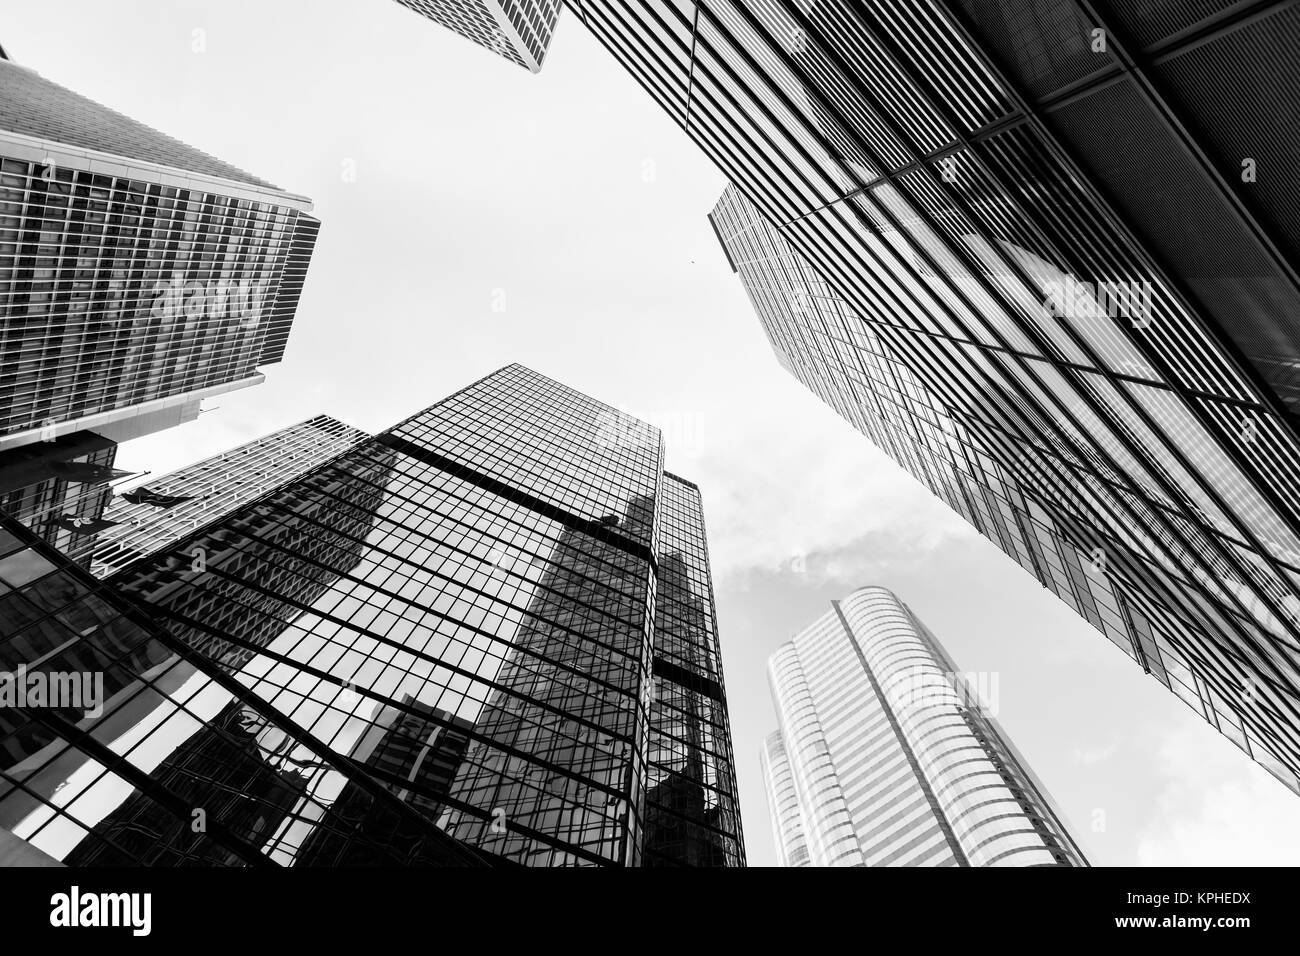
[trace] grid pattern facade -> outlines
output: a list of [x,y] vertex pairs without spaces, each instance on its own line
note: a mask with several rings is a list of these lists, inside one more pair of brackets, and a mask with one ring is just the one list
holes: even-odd
[[536,72],[540,69],[553,34],[560,10],[560,0],[396,0],[402,5],[521,66]]
[[970,695],[934,638],[892,593],[882,588],[859,589],[773,655],[768,668],[782,729],[765,742],[764,763],[773,825],[785,865],[842,866],[1081,866],[1087,863],[1057,817],[1047,797],[981,704]]
[[[512,649],[495,674],[496,688],[475,720],[476,735],[450,791],[447,831],[495,854],[529,866],[566,866],[598,861],[635,862],[645,813],[635,803],[644,785],[638,752],[646,730],[643,689],[648,681],[646,634],[636,625],[647,580],[644,561],[623,551],[591,550],[583,530],[563,529],[530,601]],[[653,504],[649,499],[633,499],[619,518],[621,526],[650,521]],[[556,842],[538,840],[544,832]],[[480,808],[491,808],[485,819]]]
[[[1285,160],[1291,139],[1249,104],[1277,101],[1271,91],[1225,97],[1216,74],[1293,76],[1295,7],[1290,3],[1145,4],[1141,14],[1110,4],[1049,0],[1028,5],[976,0],[895,0],[871,5],[714,0],[647,5],[619,0],[579,0],[573,7],[594,34],[725,172],[735,189],[714,219],[726,244],[754,217],[771,225],[773,254],[801,264],[779,269],[769,306],[786,297],[787,339],[823,321],[788,315],[800,295],[842,319],[819,342],[803,378],[852,420],[895,411],[894,394],[907,396],[898,426],[925,419],[916,463],[948,458],[969,476],[953,482],[938,468],[927,484],[947,484],[945,498],[1155,676],[1294,790],[1300,768],[1300,449],[1293,412],[1296,283],[1286,238],[1298,166]],[[1276,177],[1255,190],[1244,172],[1266,155]],[[738,196],[758,211],[722,223]],[[881,382],[880,364],[908,375]]]
[[255,382],[256,368],[281,359],[320,222],[302,211],[304,202],[43,80],[27,69],[0,64],[0,279],[0,437],[231,384]]
[[161,495],[185,497],[191,499],[165,509],[146,503],[132,503],[119,496],[112,499],[102,516],[116,524],[93,537],[94,550],[90,570],[99,578],[107,575],[233,510],[343,452],[369,436],[328,416],[322,415],[272,433],[162,477],[149,479],[147,488]]
[[[425,816],[436,819],[440,816],[441,798],[447,793],[467,747],[468,737],[458,722],[467,729],[472,726],[436,709],[429,708],[408,697],[403,703],[410,708],[403,712],[379,704],[374,726],[350,755],[353,760],[378,769],[387,782],[385,786],[403,801],[417,806]],[[340,839],[334,827],[317,827],[305,841],[300,856],[301,865],[350,866],[374,865],[383,861],[374,857],[365,845]],[[365,790],[352,783],[330,806],[330,815],[355,826],[362,826],[367,803]],[[414,781],[422,784],[418,792],[396,781]],[[420,716],[421,710],[433,718]]]
[[646,798],[645,865],[740,866],[745,859],[720,649],[700,491],[694,484],[665,472],[660,497],[662,517],[652,665],[653,679]]
[[[112,585],[97,580],[6,516],[0,515],[0,668],[13,674],[20,665],[45,674],[96,673],[103,678],[102,713],[94,717],[81,708],[23,705],[0,709],[0,826],[47,855],[70,865],[287,865],[295,862],[300,845],[292,840],[296,831],[325,831],[341,845],[386,865],[481,865],[484,861],[427,824],[418,813],[307,731],[292,716],[275,710],[203,655],[154,622]],[[347,822],[329,814],[336,795],[350,785],[365,795]]]
[[[656,844],[673,862],[740,863],[739,824],[718,809],[734,790],[727,725],[703,727],[719,710],[679,703],[704,754],[648,760],[655,696],[656,582],[664,557],[655,549],[662,505],[662,442],[610,443],[601,430],[614,410],[521,366],[510,366],[150,554],[95,586],[142,607],[168,633],[167,648],[124,664],[126,675],[157,670],[173,646],[283,732],[254,732],[257,747],[276,755],[273,768],[293,767],[297,797],[267,813],[256,829],[242,816],[229,829],[269,862],[298,865],[371,859],[376,842],[358,813],[378,803],[404,826],[413,821],[428,830],[418,854],[524,865],[637,865],[647,861],[646,833],[667,829],[660,809],[671,812],[680,845]],[[84,768],[69,762],[66,773],[43,773],[17,805],[28,815],[5,815],[0,795],[0,824],[60,860],[70,851],[64,830],[73,825],[111,842],[129,794],[88,795],[80,783]],[[156,784],[191,801],[192,778],[204,772],[202,753],[184,758],[186,737],[152,735],[151,753],[171,761]],[[30,732],[10,745],[15,785],[37,774],[38,740]],[[688,782],[679,801],[647,799],[648,783],[672,774]],[[101,721],[129,739],[152,712],[120,714],[110,706]],[[432,766],[406,759],[423,751],[436,727],[449,733]],[[258,786],[285,786],[263,774]],[[167,692],[184,700],[189,684]]]

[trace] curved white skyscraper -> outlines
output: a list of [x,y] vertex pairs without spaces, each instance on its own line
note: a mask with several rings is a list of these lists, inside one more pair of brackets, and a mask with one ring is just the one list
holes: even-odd
[[769,661],[769,675],[781,728],[766,739],[762,756],[774,833],[783,866],[1088,866],[1043,789],[933,635],[889,589],[870,586],[854,592],[775,653]]
[[766,738],[761,755],[763,772],[775,843],[781,866],[804,866],[810,863],[799,800],[781,730],[776,730]]

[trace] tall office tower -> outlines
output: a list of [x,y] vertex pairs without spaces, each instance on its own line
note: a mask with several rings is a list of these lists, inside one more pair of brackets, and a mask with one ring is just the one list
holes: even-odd
[[787,867],[808,866],[810,858],[798,795],[781,731],[777,729],[766,737],[760,754],[761,769],[764,780],[770,820],[779,865]]
[[548,47],[553,36],[560,9],[560,0],[396,0],[401,4],[517,64],[535,73],[540,70]]
[[0,450],[87,430],[117,442],[196,418],[203,398],[261,382],[259,367],[281,360],[319,226],[308,213],[311,203],[69,91],[6,58],[0,58]]
[[103,527],[92,540],[94,547],[90,570],[101,578],[181,537],[198,526],[210,522],[340,454],[369,436],[327,415],[319,415],[211,457],[163,477],[154,478],[130,493],[114,497],[100,516],[112,525]]
[[[195,806],[187,774],[201,778],[208,744],[196,736],[234,697],[255,714],[253,740],[231,747],[287,773],[256,776],[257,791],[293,786],[296,796],[259,814],[223,809],[225,851],[253,850],[276,863],[309,865],[391,859],[368,818],[403,826],[402,858],[426,861],[452,853],[480,862],[538,865],[743,864],[732,755],[698,492],[663,471],[659,432],[521,366],[509,366],[100,580],[80,571],[68,585],[50,586],[49,554],[0,562],[0,579],[15,591],[0,596],[36,619],[49,603],[90,596],[147,609],[145,620],[162,633],[106,676],[104,715],[85,719],[99,739],[122,738],[110,767],[169,814],[180,799]],[[135,826],[130,787],[96,790],[83,761],[109,759],[103,748],[59,762],[44,751],[73,732],[73,720],[30,708],[11,728],[0,711],[0,774],[15,790],[0,794],[0,825],[57,860],[86,838],[111,843]],[[4,645],[7,666],[48,661],[69,638],[32,626]],[[106,636],[79,620],[69,649],[121,660],[127,636]],[[159,861],[198,857],[190,830],[174,831],[158,821]],[[206,687],[205,680],[221,688],[192,706],[194,719],[162,724],[155,711]],[[157,723],[133,773],[116,765],[137,760],[136,736]],[[203,674],[172,671],[172,654]],[[409,827],[417,823],[429,833],[414,844]]]
[[785,365],[886,449],[1151,674],[1292,789],[1300,789],[1300,278],[1300,232],[1289,198],[1300,192],[1300,166],[1276,116],[1297,120],[1300,10],[1284,0],[1214,4],[985,0],[883,0],[870,4],[808,0],[682,0],[667,4],[581,0],[572,11],[735,184],[712,217],[733,264],[740,265]]
[[958,672],[932,633],[888,589],[873,587],[855,591],[772,655],[768,668],[781,730],[765,741],[763,756],[771,818],[784,865],[843,866],[1087,866],[1085,858],[1068,833],[1046,793],[992,718],[974,682]]

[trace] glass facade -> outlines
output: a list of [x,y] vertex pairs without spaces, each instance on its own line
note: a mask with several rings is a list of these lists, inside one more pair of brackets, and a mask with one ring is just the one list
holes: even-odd
[[1087,862],[1067,832],[1044,791],[1002,733],[973,688],[948,659],[935,638],[897,597],[884,588],[864,588],[833,604],[832,610],[777,651],[768,664],[781,730],[766,739],[763,758],[771,818],[782,863],[787,866],[1087,866]]
[[[105,679],[105,713],[78,723],[102,745],[87,753],[70,719],[37,708],[4,738],[0,824],[53,858],[101,852],[104,860],[216,861],[234,845],[257,862],[305,865],[392,860],[550,865],[744,865],[734,774],[698,491],[662,470],[662,440],[625,441],[622,414],[521,366],[510,366],[162,546],[103,580],[51,567],[48,552],[0,568],[19,627],[4,641],[13,665],[52,666],[53,654],[101,655],[122,661]],[[137,642],[93,624],[110,616],[106,602],[143,608],[160,636]],[[195,807],[225,827],[221,847],[199,846],[187,823]],[[69,622],[56,600],[93,605],[99,617]],[[268,796],[254,810],[226,797],[243,789]],[[134,838],[146,816],[155,838],[147,852]],[[97,787],[106,771],[132,786]],[[206,764],[208,757],[231,769],[230,783]],[[72,575],[69,584],[52,587],[50,573]]]
[[261,381],[257,367],[281,360],[319,226],[307,202],[50,82],[25,67],[0,58],[0,449],[90,428],[118,441],[141,432],[112,433],[130,419],[154,429],[175,422],[154,417],[165,408],[190,408],[185,417],[197,415],[197,399]]
[[112,496],[111,481],[127,474],[113,469],[117,448],[115,442],[88,431],[78,431],[47,442],[37,442],[0,452],[0,510],[24,523],[39,536],[66,554],[84,564],[104,520],[104,515]]
[[[98,700],[79,700],[74,708],[52,699],[7,701],[0,711],[0,827],[10,860],[44,858],[72,865],[268,865],[292,863],[299,847],[288,843],[297,827],[328,831],[329,838],[388,865],[476,865],[485,861],[431,827],[402,801],[244,686],[160,625],[116,589],[97,580],[7,517],[0,516],[0,665],[10,678],[44,674],[52,688],[57,675],[97,675],[101,683]],[[345,822],[329,814],[335,794],[351,785],[365,792],[364,804]]]
[[645,865],[739,866],[744,863],[735,771],[700,490],[694,484],[665,471],[660,500],[662,518],[654,632],[645,843]]
[[152,552],[336,456],[368,437],[365,433],[323,414],[264,436],[165,476],[149,479],[144,487],[164,499],[159,503],[115,496],[103,511],[102,519],[115,523],[94,535],[80,551],[93,551],[90,570],[101,578]]
[[[1143,4],[1141,12],[1064,0],[1014,4],[997,0],[891,0],[870,5],[820,2],[580,0],[573,12],[733,182],[711,219],[746,282],[784,364],[1139,663],[1292,789],[1300,788],[1300,435],[1295,416],[1297,280],[1287,211],[1300,174],[1258,104],[1278,102],[1265,77],[1295,75],[1298,11],[1288,3]],[[1242,79],[1227,87],[1214,78],[1225,70]]]

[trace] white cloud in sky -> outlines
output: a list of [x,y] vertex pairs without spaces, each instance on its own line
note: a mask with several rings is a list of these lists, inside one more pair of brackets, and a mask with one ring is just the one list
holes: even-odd
[[1118,752],[1118,743],[1107,746],[1088,748],[1075,748],[1073,752],[1073,758],[1077,764],[1089,766],[1107,761]]
[[[973,533],[967,524],[783,370],[779,380],[756,376],[753,398],[743,406],[719,394],[697,412],[707,441],[691,456],[689,475],[706,491],[705,505],[715,577],[789,568],[818,580],[857,580],[876,562],[930,551],[952,535]],[[668,441],[671,468],[684,443]],[[770,355],[762,362],[777,367]]]
[[1300,858],[1300,799],[1230,744],[1196,726],[1166,735],[1157,755],[1166,778],[1165,788],[1158,795],[1150,822],[1138,833],[1137,860],[1141,866],[1294,866]]

